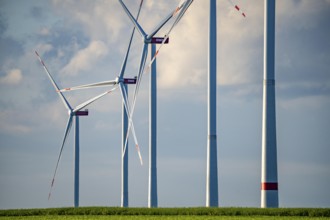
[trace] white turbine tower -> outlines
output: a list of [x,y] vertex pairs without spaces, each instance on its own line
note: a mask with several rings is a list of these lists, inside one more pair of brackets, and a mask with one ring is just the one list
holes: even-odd
[[275,0],[265,0],[264,9],[264,70],[263,93],[262,137],[262,162],[261,185],[261,207],[265,208],[270,207],[279,207],[278,196],[277,160],[276,126],[276,121],[275,78],[275,10],[276,4]]
[[[217,119],[216,114],[217,96],[216,98],[217,90],[217,10],[216,12],[217,5],[216,0],[210,0],[209,7],[209,33],[208,56],[208,125],[207,148],[207,164],[206,187],[206,207],[217,207],[219,199],[218,198],[218,177],[217,154],[217,134],[216,127]],[[230,0],[229,1],[238,12],[241,9]],[[241,12],[242,16],[246,16],[244,12]]]
[[210,0],[209,34],[208,65],[208,127],[207,150],[207,164],[206,187],[206,207],[218,207],[218,179],[217,156],[217,149],[216,114],[216,98],[217,88],[216,90],[217,82],[217,31],[216,0]]
[[[121,207],[128,207],[129,205],[128,176],[128,151],[124,152],[126,153],[122,153],[122,158],[121,173]],[[122,107],[122,152],[124,151],[125,142],[127,133],[128,123],[128,119],[129,115],[125,108],[125,104],[123,102]],[[126,84],[125,83],[124,87],[128,92],[128,88]]]
[[[158,203],[157,180],[157,74],[156,61],[152,63],[151,69],[149,85],[149,143],[149,177],[148,198],[148,207],[158,207]],[[156,50],[156,45],[152,43],[151,48],[151,57],[155,56]]]
[[40,62],[43,66],[50,80],[63,103],[66,108],[67,108],[69,116],[62,143],[55,170],[51,184],[50,192],[48,198],[49,199],[51,195],[52,189],[54,185],[56,175],[63,150],[66,140],[72,126],[73,116],[75,119],[75,136],[74,141],[75,139],[74,150],[74,207],[79,207],[79,116],[88,116],[88,110],[82,111],[81,110],[89,105],[98,99],[102,97],[116,89],[116,87],[99,95],[79,105],[75,108],[72,108],[67,100],[59,89],[58,85],[57,85],[45,64],[37,52],[35,52]]

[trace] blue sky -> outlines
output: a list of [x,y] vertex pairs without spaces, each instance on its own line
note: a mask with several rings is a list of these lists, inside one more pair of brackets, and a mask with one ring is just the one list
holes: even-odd
[[[29,0],[0,0],[0,144],[0,209],[71,206],[73,202],[73,132],[65,147],[51,200],[47,200],[50,184],[67,118],[66,110],[53,89],[34,53],[35,49],[41,54],[58,84],[62,87],[113,79],[117,76],[126,48],[132,26],[117,1]],[[280,207],[330,207],[330,192],[328,188],[330,177],[330,115],[330,30],[327,25],[330,18],[330,0],[277,0],[276,23],[276,95],[279,191]],[[170,37],[170,44],[163,47],[157,59],[158,77],[158,189],[159,206],[205,206],[207,114],[206,91],[207,63],[207,27],[208,1],[195,1]],[[218,76],[217,113],[219,193],[219,206],[260,206],[262,89],[263,73],[263,0],[236,1],[248,16],[244,19],[226,0],[218,0]],[[89,107],[90,116],[80,119],[81,143],[81,179],[80,206],[120,206],[120,173],[121,103],[119,91],[105,97]],[[148,172],[148,75],[144,75],[133,120],[145,163],[141,168],[133,145],[129,145],[129,206],[147,206]],[[178,4],[179,0],[163,1],[146,0],[139,19],[147,32]],[[136,75],[142,47],[140,37],[136,35],[133,43],[126,75],[131,76]],[[64,94],[74,106],[107,89],[80,91]],[[138,3],[126,1],[130,10],[136,12]],[[169,26],[165,26],[158,36],[164,35]]]

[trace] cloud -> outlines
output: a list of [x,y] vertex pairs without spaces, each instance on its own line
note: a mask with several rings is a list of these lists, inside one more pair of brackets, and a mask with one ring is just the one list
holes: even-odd
[[277,6],[277,17],[280,24],[285,24],[289,25],[294,29],[306,29],[306,30],[315,28],[320,20],[324,18],[324,13],[328,14],[329,8],[329,1],[325,0],[315,1],[303,0],[298,1],[278,1]]
[[279,97],[283,102],[290,106],[296,106],[300,101],[313,99],[315,101],[321,103],[313,103],[317,106],[322,105],[322,99],[328,99],[330,88],[330,78],[328,73],[329,65],[329,53],[330,45],[328,39],[330,35],[329,29],[321,27],[326,26],[330,18],[329,13],[329,2],[323,1],[314,2],[302,0],[302,1],[278,1],[277,19],[276,50],[276,71],[277,85]]
[[[197,4],[192,4],[180,22],[173,30],[170,36],[170,43],[162,48],[158,57],[159,81],[160,88],[177,88],[183,86],[196,85],[200,85],[206,75],[207,59],[206,54],[207,53],[205,40],[207,37],[206,31],[207,31],[205,19],[199,19],[202,17],[206,17],[205,6],[205,2],[194,2]],[[161,33],[166,33],[166,28]],[[205,54],[205,56],[201,56],[201,54]]]
[[63,17],[67,17],[66,21],[69,26],[78,24],[90,38],[94,40],[99,39],[105,42],[116,42],[120,37],[120,30],[125,27],[125,20],[121,19],[114,19],[119,18],[124,15],[123,11],[117,9],[121,6],[117,1],[98,1],[97,3],[86,0],[82,1],[78,4],[73,0],[66,0],[62,1],[56,0],[52,0],[53,4],[57,10],[58,14]]
[[23,77],[22,73],[20,69],[11,69],[11,70],[7,72],[7,74],[3,77],[0,78],[0,82],[1,84],[10,85],[16,85],[20,83],[22,81]]
[[51,44],[45,43],[47,44],[38,44],[36,47],[36,49],[39,54],[43,54],[49,52],[53,49],[53,46]]
[[107,47],[104,42],[100,41],[92,41],[86,48],[79,50],[76,54],[70,61],[61,71],[62,73],[70,75],[76,75],[81,71],[91,70],[91,67],[95,66],[98,60],[103,57],[108,53],[108,51]]
[[41,19],[45,19],[45,15],[43,11],[43,8],[38,6],[35,6],[31,8],[30,12],[32,16],[33,17],[37,20]]
[[[261,17],[263,12],[262,3],[260,6],[257,4],[246,8],[250,16],[243,18],[231,5],[226,2],[218,2],[218,6],[217,53],[217,61],[218,85],[234,85],[255,82],[257,74],[256,67],[262,72],[262,65],[258,58],[262,56],[262,41],[263,25]],[[209,6],[207,2],[199,1],[192,4],[179,24],[173,31],[170,37],[170,44],[165,46],[159,56],[159,73],[160,77],[159,82],[161,88],[172,88],[180,86],[206,86],[207,73],[208,41],[208,14]]]
[[49,29],[50,28],[44,27],[43,27],[39,30],[39,34],[43,36],[49,36],[51,33]]
[[0,127],[0,131],[3,132],[11,134],[15,134],[19,133],[19,134],[23,133],[27,133],[31,131],[31,128],[25,124],[23,123],[25,122],[20,121],[21,118],[16,116],[17,112],[16,111],[0,110],[0,122],[1,120]]

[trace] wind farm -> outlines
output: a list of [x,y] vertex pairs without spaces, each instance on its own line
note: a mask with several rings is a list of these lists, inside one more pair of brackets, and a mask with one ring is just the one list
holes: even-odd
[[[293,207],[327,208],[330,204],[328,193],[325,188],[329,176],[327,154],[329,120],[327,114],[328,100],[327,53],[328,44],[324,40],[329,30],[321,29],[327,17],[327,1],[318,4],[305,2],[265,0],[257,2],[218,0],[201,1],[185,0],[156,1],[148,0],[130,1],[82,2],[74,7],[72,2],[46,1],[40,5],[30,2],[20,7],[24,15],[30,13],[31,18],[24,21],[25,26],[13,32],[19,14],[9,16],[10,9],[16,11],[12,3],[6,2],[0,12],[1,45],[6,56],[1,57],[0,89],[4,94],[1,98],[1,158],[0,205],[1,209],[71,207],[78,212],[85,212],[84,206],[121,207],[122,211],[134,211],[134,207],[147,208],[140,213],[149,213],[147,209],[163,212],[182,212],[178,210],[161,209],[167,207],[206,207],[195,212],[225,212],[246,213],[243,209],[232,211],[224,207],[255,207],[259,210],[272,208]],[[313,209],[295,212],[312,215]],[[95,208],[105,213],[113,209]]]

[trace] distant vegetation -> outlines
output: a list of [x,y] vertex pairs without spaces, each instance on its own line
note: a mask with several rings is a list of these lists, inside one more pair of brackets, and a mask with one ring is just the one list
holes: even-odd
[[[79,208],[60,208],[38,209],[30,209],[8,210],[0,210],[0,219],[5,216],[10,217],[19,216],[23,217],[24,216],[64,216],[62,215],[71,216],[118,216],[152,216],[156,217],[157,216],[182,216],[182,219],[190,219],[186,217],[191,217],[196,216],[191,219],[202,219],[200,218],[194,218],[200,216],[228,216],[255,217],[260,216],[297,217],[326,217],[330,218],[330,208],[284,208],[272,209],[250,208],[150,208],[130,208],[108,207],[83,207]],[[160,218],[164,220],[169,218]],[[119,219],[125,219],[124,217]],[[240,219],[239,217],[234,219]]]

